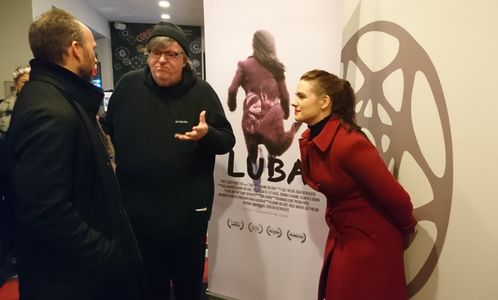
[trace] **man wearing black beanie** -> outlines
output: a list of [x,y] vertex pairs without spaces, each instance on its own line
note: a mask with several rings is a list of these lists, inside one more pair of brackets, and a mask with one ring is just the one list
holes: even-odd
[[176,25],[172,23],[166,22],[160,22],[154,26],[150,36],[149,37],[149,41],[156,37],[165,36],[163,37],[168,37],[176,41],[180,45],[188,57],[189,55],[189,51],[188,42],[184,32],[181,28]]
[[198,300],[201,296],[208,221],[211,214],[214,190],[213,169],[216,155],[228,153],[235,144],[235,138],[217,95],[208,83],[197,77],[193,71],[189,57],[189,45],[184,33],[179,27],[171,23],[162,22],[154,26],[147,44],[148,65],[143,69],[129,72],[120,79],[110,100],[104,124],[114,142],[116,153],[117,174],[121,188],[123,199],[143,254],[151,295],[144,295],[144,299],[169,299],[170,289],[172,285],[176,300]]

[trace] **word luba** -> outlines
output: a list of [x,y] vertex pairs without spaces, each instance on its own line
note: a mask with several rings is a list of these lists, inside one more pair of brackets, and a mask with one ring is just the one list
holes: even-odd
[[[284,162],[281,160],[273,156],[268,156],[268,179],[266,179],[270,182],[281,182],[287,178],[287,183],[290,184],[294,180],[297,175],[300,175],[302,180],[301,171],[301,163],[299,159],[295,161],[287,177],[287,175],[283,169],[284,167]],[[247,174],[251,179],[255,180],[259,179],[263,175],[264,167],[264,158],[260,157],[255,164],[255,169],[250,157],[248,156],[246,160],[246,166]],[[235,153],[232,149],[229,153],[228,168],[227,172],[229,176],[234,177],[244,177],[246,174],[243,172],[238,172],[234,170]]]

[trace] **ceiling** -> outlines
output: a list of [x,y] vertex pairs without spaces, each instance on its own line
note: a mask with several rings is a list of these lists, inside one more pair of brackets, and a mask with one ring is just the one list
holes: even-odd
[[167,12],[171,17],[168,21],[180,25],[203,26],[203,0],[169,0],[171,6],[167,8],[161,8],[158,4],[159,0],[83,0],[105,17],[108,21],[117,21],[125,23],[149,23],[153,24],[161,21],[160,15]]

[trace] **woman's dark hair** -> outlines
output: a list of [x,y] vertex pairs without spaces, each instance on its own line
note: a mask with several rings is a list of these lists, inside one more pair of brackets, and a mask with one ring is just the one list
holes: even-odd
[[269,70],[278,81],[285,79],[284,73],[285,71],[285,67],[283,63],[276,57],[276,51],[275,46],[274,39],[270,32],[263,30],[259,30],[254,33],[252,47],[253,45],[253,55],[263,66]]
[[351,130],[362,128],[356,124],[355,105],[356,103],[355,94],[350,84],[347,80],[342,79],[335,75],[323,70],[316,69],[307,72],[301,76],[301,80],[314,82],[314,93],[319,96],[327,95],[331,98],[332,104],[332,113],[338,116],[342,123],[346,123],[350,124]]

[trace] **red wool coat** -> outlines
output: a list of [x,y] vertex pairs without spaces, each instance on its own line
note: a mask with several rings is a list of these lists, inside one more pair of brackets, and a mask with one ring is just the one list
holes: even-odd
[[337,300],[402,300],[408,298],[406,288],[403,257],[403,235],[413,232],[416,222],[412,213],[413,208],[408,194],[389,172],[374,145],[358,131],[350,132],[342,126],[337,118],[332,117],[318,136],[309,141],[310,129],[305,131],[300,140],[303,178],[309,186],[325,195],[327,199],[327,205],[325,218],[329,228],[324,257],[324,262],[320,279],[318,299]]

